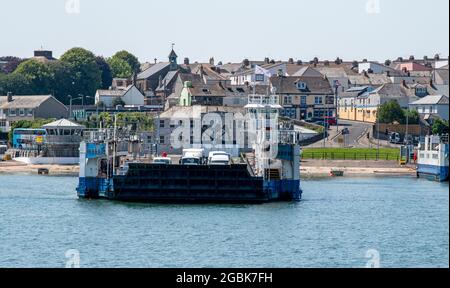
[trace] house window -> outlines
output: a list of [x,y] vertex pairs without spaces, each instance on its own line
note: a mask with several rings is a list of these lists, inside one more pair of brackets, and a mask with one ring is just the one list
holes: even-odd
[[287,108],[286,110],[285,108],[284,115],[287,117],[292,119],[296,119],[296,109],[294,108]]
[[317,97],[316,95],[315,100],[315,104],[323,104],[323,98],[321,97]]
[[9,110],[7,109],[3,109],[3,112],[5,116],[8,116],[9,112]]
[[264,75],[262,74],[256,74],[255,77],[255,81],[258,82],[263,82],[264,80]]
[[292,105],[292,96],[285,96],[284,101],[285,103],[284,104],[288,105]]
[[317,118],[322,118],[324,114],[323,111],[317,110],[315,110],[314,113],[314,117]]
[[16,109],[10,109],[9,116],[14,117],[16,116]]
[[0,120],[0,127],[6,127],[6,120]]
[[301,100],[300,98],[301,102],[301,105],[307,105],[307,96],[301,96]]
[[165,128],[165,121],[164,120],[160,120],[160,128]]
[[295,85],[297,85],[297,89],[302,90],[306,90],[307,86],[305,82],[299,82]]
[[165,144],[165,136],[160,136],[159,143],[160,144]]

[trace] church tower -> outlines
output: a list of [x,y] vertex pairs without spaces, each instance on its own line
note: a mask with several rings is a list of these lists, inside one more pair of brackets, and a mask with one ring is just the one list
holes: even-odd
[[172,48],[171,52],[169,56],[170,68],[171,71],[175,71],[178,70],[177,57],[178,59],[178,57],[174,50],[174,44],[172,44]]

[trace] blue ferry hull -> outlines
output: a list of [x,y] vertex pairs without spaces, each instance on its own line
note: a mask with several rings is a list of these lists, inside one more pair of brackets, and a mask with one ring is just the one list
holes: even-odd
[[441,182],[448,181],[449,177],[449,167],[447,166],[428,165],[422,164],[418,164],[417,167],[417,173],[418,177],[423,178],[431,179],[432,180]]
[[250,174],[246,165],[218,166],[193,166],[138,164],[130,164],[130,169],[127,175],[115,176],[111,179],[97,178],[80,178],[77,190],[79,198],[105,199],[129,202],[182,203],[263,203],[281,201],[300,201],[302,193],[300,186],[300,180],[280,180],[266,181],[259,177],[255,177]]

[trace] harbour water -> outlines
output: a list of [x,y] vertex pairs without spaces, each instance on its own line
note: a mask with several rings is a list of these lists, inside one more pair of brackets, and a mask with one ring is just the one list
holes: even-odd
[[443,184],[410,178],[364,178],[310,179],[302,182],[304,200],[300,203],[280,203],[261,205],[162,205],[134,204],[99,201],[78,200],[75,191],[77,177],[44,177],[25,175],[0,175],[0,267],[66,267],[66,251],[73,249],[79,252],[80,267],[364,267],[375,259],[381,267],[449,267],[449,183]]

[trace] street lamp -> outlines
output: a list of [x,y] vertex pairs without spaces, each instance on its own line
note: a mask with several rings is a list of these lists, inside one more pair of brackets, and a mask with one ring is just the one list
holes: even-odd
[[69,110],[70,112],[69,119],[72,119],[72,104],[73,100],[78,100],[83,98],[80,97],[74,98],[70,95],[67,96],[70,98],[70,106]]

